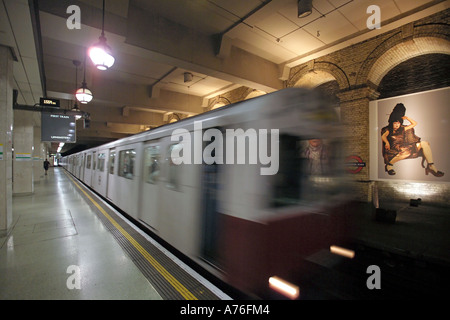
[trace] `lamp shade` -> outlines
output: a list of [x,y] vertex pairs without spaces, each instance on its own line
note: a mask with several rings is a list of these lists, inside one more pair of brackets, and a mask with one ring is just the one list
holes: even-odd
[[298,0],[298,16],[299,18],[303,18],[309,16],[312,12],[312,0]]
[[83,84],[83,86],[76,91],[76,97],[79,102],[83,104],[86,104],[92,100],[93,98],[92,92]]
[[107,44],[105,36],[100,36],[99,40],[100,41],[93,46],[89,48],[88,53],[91,60],[98,70],[106,70],[112,66],[116,59],[112,56],[111,49]]

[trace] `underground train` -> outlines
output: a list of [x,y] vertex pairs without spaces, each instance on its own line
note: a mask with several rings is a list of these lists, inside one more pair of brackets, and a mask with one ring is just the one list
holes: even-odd
[[233,104],[61,158],[60,164],[70,173],[129,216],[141,227],[153,233],[201,267],[240,291],[261,297],[267,291],[269,278],[276,277],[289,280],[299,269],[304,258],[319,251],[344,242],[348,237],[346,215],[351,200],[345,188],[346,181],[342,151],[343,137],[336,111],[313,91],[299,88],[289,88]]

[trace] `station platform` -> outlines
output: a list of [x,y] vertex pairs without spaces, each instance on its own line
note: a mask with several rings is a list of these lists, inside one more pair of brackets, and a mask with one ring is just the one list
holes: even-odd
[[35,192],[31,195],[13,197],[13,226],[7,235],[0,237],[0,300],[66,300],[111,300],[230,300],[230,297],[161,246],[156,241],[132,224],[117,211],[72,177],[61,168],[51,168],[45,178],[35,185]]

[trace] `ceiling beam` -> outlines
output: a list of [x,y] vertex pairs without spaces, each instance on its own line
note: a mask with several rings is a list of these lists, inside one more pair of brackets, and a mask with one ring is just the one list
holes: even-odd
[[[128,18],[107,11],[105,20],[109,22],[105,24],[108,41],[120,38],[125,39],[123,45],[130,45],[147,51],[148,57],[157,62],[174,66],[228,81],[268,92],[276,91],[284,87],[279,77],[279,67],[274,63],[236,47],[230,48],[222,58],[217,55],[219,44],[216,36],[209,36],[167,19],[154,12],[149,12],[135,5],[131,0],[128,7]],[[101,14],[101,9],[90,6],[83,2],[75,0],[39,0],[39,10],[65,19],[69,18],[66,12],[67,7],[72,4],[78,5],[83,13],[82,28],[100,28]],[[71,36],[72,41],[79,41],[76,31],[72,31]],[[68,32],[61,27],[56,33],[62,35]],[[147,30],[143,34],[142,30]]]
[[[236,47],[231,47],[228,55],[217,56],[217,42],[215,37],[209,36],[167,19],[154,12],[149,12],[130,3],[128,13],[126,43],[135,46],[145,49],[158,54],[155,58],[159,57],[158,62],[166,63],[197,72],[232,82],[269,92],[281,89],[283,85],[279,78],[278,66],[274,63]],[[145,34],[141,30],[146,30]]]

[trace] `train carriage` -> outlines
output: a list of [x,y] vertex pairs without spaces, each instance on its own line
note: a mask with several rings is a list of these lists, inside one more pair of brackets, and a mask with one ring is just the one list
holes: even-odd
[[299,268],[303,259],[314,252],[345,240],[349,235],[346,226],[348,198],[345,187],[344,169],[341,144],[342,136],[335,111],[311,91],[298,88],[290,88],[231,105],[79,153],[84,162],[78,178],[91,187],[138,222],[194,261],[240,290],[259,295],[266,289],[269,277],[275,275],[288,277]]

